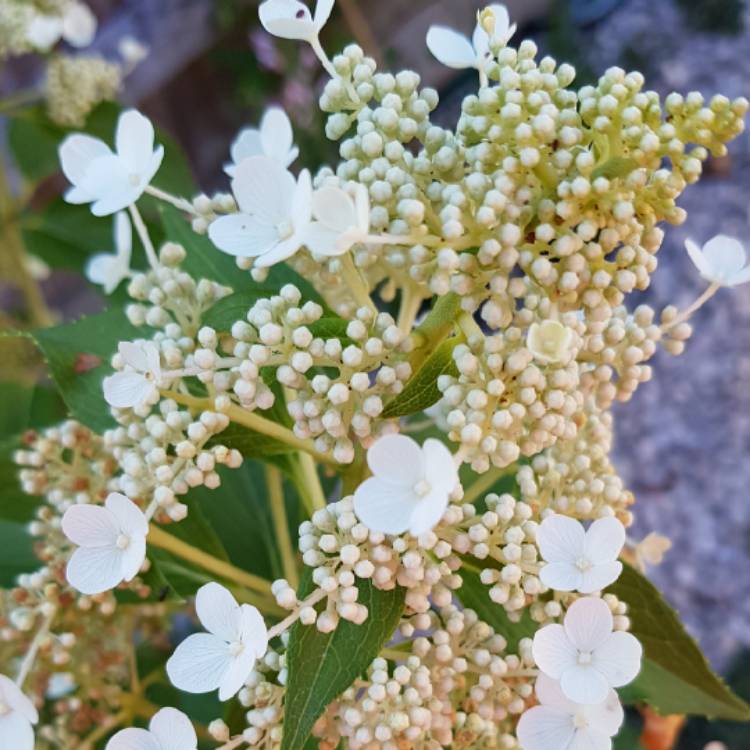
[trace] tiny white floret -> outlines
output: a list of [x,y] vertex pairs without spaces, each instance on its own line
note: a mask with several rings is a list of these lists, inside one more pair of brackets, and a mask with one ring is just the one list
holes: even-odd
[[137,728],[127,728],[116,733],[107,744],[105,750],[196,750],[198,741],[194,727],[187,716],[175,708],[168,707],[160,710],[151,719],[148,730]]
[[62,519],[62,529],[68,539],[78,546],[68,563],[66,571],[67,580],[76,590],[88,595],[98,594],[112,589],[124,581],[130,581],[137,575],[145,559],[148,522],[142,511],[127,497],[119,493],[110,493],[103,506],[90,504],[76,504],[68,509]]
[[537,542],[542,556],[546,563],[541,569],[540,577],[545,586],[558,591],[578,591],[585,594],[590,594],[603,589],[615,581],[622,571],[622,564],[617,559],[625,542],[625,528],[620,521],[612,517],[596,519],[586,531],[578,520],[554,513],[543,520],[537,531]]
[[163,146],[154,147],[154,130],[152,122],[132,108],[122,113],[119,118],[116,131],[116,149],[114,153],[103,140],[79,133],[69,135],[60,146],[59,152],[63,173],[74,186],[65,193],[65,201],[75,204],[91,203],[91,212],[97,216],[111,215],[135,203],[141,196],[160,167],[164,154]]
[[577,703],[592,705],[606,700],[610,688],[620,687],[633,681],[640,669],[642,650],[641,644],[632,634],[620,631],[613,632],[613,618],[609,607],[601,598],[585,597],[575,601],[567,611],[563,624],[552,624],[539,629],[534,636],[532,650],[535,661],[542,672],[555,680],[559,680],[562,691],[567,698]]
[[643,539],[635,545],[633,550],[636,558],[637,567],[642,571],[646,570],[647,566],[655,566],[661,564],[666,553],[672,546],[672,541],[667,537],[655,532],[651,532]]
[[284,110],[278,107],[270,107],[264,114],[259,128],[246,128],[241,131],[233,143],[230,151],[232,163],[226,164],[224,168],[226,173],[231,176],[235,176],[237,167],[244,159],[254,156],[265,156],[279,163],[282,167],[287,168],[298,157],[299,149],[294,145],[292,126],[290,120]]
[[703,278],[711,283],[729,287],[733,287],[750,281],[750,267],[744,245],[737,239],[724,235],[718,235],[709,241],[701,248],[693,241],[689,239],[685,241],[687,252]]
[[624,719],[624,713],[617,695],[613,690],[609,691],[605,700],[599,704],[591,705],[578,704],[565,697],[558,682],[542,673],[537,680],[535,690],[540,705],[532,707],[523,713],[517,726],[517,736],[522,750],[577,750],[583,748],[594,750],[611,750],[611,738],[616,735]]
[[308,6],[297,0],[267,0],[259,5],[259,16],[262,26],[271,34],[281,38],[306,41],[312,43],[317,40],[319,33],[330,17],[334,4],[334,0],[317,0],[314,15],[310,13]]
[[204,693],[219,689],[219,699],[223,701],[230,699],[240,691],[253,669],[256,661],[265,655],[268,645],[268,633],[263,618],[256,608],[248,604],[239,605],[227,589],[216,583],[209,583],[200,588],[196,595],[196,612],[201,623],[208,632],[191,635],[179,645],[166,665],[167,673],[172,684],[179,689],[192,693]]
[[32,702],[10,678],[0,673],[0,747],[15,750],[34,750],[34,732],[32,727],[38,722],[39,717],[36,709]]
[[81,48],[90,45],[94,38],[97,28],[97,19],[88,6],[74,0],[65,4],[63,15],[55,16],[39,14],[35,15],[26,31],[27,40],[36,49],[43,52],[49,50],[62,39],[73,47]]
[[527,336],[527,347],[538,362],[545,364],[562,362],[569,356],[573,335],[573,331],[555,320],[546,320],[541,323],[533,323],[529,328]]
[[132,227],[128,215],[122,211],[115,214],[114,229],[115,254],[105,253],[95,255],[90,258],[86,266],[85,273],[89,281],[102,286],[105,294],[112,294],[122,281],[131,275],[130,265],[132,254]]
[[162,375],[159,350],[156,344],[148,342],[119,342],[118,351],[126,368],[105,378],[103,382],[104,397],[108,404],[117,408],[135,408],[157,398]]
[[459,484],[458,472],[451,453],[443,443],[434,439],[427,439],[422,447],[411,438],[401,435],[386,435],[377,440],[368,450],[367,461],[373,476],[365,480],[357,489],[354,496],[354,509],[360,520],[371,529],[385,534],[400,534],[408,531],[417,537],[435,527],[440,521],[449,503],[449,496]]

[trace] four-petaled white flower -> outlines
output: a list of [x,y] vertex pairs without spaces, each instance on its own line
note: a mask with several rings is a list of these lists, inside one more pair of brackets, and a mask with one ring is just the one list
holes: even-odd
[[579,521],[559,514],[553,514],[544,519],[537,531],[537,542],[542,556],[546,563],[541,569],[540,578],[545,585],[557,591],[578,591],[587,595],[602,590],[618,578],[622,570],[622,564],[617,559],[625,542],[625,529],[621,522],[613,517],[600,518],[594,521],[586,532]]
[[[511,26],[507,10],[502,4],[493,4],[480,14],[472,39],[452,29],[441,26],[433,26],[429,29],[426,40],[429,50],[442,64],[455,69],[475,68],[480,71],[484,70],[491,54],[491,44],[505,45],[515,32],[516,24]],[[487,22],[495,27],[491,37],[486,29]]]
[[537,361],[544,364],[557,363],[565,360],[569,353],[573,337],[573,331],[555,320],[546,320],[541,323],[534,323],[529,327],[526,345]]
[[150,341],[141,343],[119,342],[118,352],[126,369],[109,376],[103,380],[103,389],[105,400],[112,406],[118,408],[134,408],[150,402],[157,397],[162,373],[160,362],[160,354],[157,345]]
[[400,534],[408,531],[416,537],[430,530],[439,523],[448,505],[450,495],[459,483],[458,472],[450,451],[439,440],[427,439],[421,448],[414,440],[406,436],[392,434],[381,437],[369,449],[367,455],[368,465],[374,476],[365,480],[357,489],[354,496],[355,513],[364,524],[373,530],[388,534]]
[[309,8],[303,3],[296,0],[267,0],[259,5],[259,18],[266,31],[275,36],[287,39],[301,40],[312,43],[317,41],[319,33],[330,17],[334,4],[334,0],[317,0],[314,16],[310,12]]
[[358,183],[354,199],[343,189],[332,186],[322,187],[314,193],[312,201],[312,210],[315,221],[309,226],[306,237],[306,244],[310,251],[318,255],[331,256],[344,254],[356,244],[368,241],[370,226],[370,216],[369,193],[365,186]]
[[712,283],[728,287],[733,287],[750,281],[750,267],[744,246],[739,240],[725,235],[718,235],[709,241],[701,248],[693,241],[689,239],[685,241],[687,252],[703,278]]
[[100,139],[78,133],[68,136],[60,146],[59,152],[63,173],[74,186],[65,193],[66,202],[77,204],[92,203],[91,210],[95,216],[103,216],[115,213],[135,203],[141,196],[160,167],[164,154],[163,145],[154,149],[154,127],[148,119],[135,110],[128,110],[120,115],[116,131],[116,152],[112,151],[109,146]]
[[243,160],[237,167],[231,186],[241,212],[220,217],[209,225],[209,237],[219,249],[231,255],[242,257],[256,257],[256,267],[267,267],[291,257],[305,244],[308,230],[311,221],[312,187],[311,177],[307,169],[301,172],[296,182],[292,174],[274,160],[264,156],[255,156]]
[[219,699],[225,701],[236,695],[243,686],[253,669],[256,661],[265,655],[268,645],[268,633],[263,618],[256,608],[247,604],[239,605],[227,589],[216,583],[209,583],[200,588],[196,595],[196,612],[201,623],[208,632],[191,635],[179,645],[166,665],[167,673],[173,685],[179,689],[192,693],[204,693],[219,689]]
[[197,750],[197,736],[195,730],[187,716],[175,708],[168,707],[162,709],[152,717],[148,730],[137,728],[128,728],[120,731],[111,738],[107,744],[105,750]]
[[93,41],[97,27],[97,19],[88,6],[83,3],[74,1],[66,4],[62,16],[50,16],[41,14],[34,17],[26,32],[26,38],[33,47],[40,51],[47,51],[62,39],[72,46],[79,48],[86,47]]
[[264,114],[259,129],[253,128],[243,129],[232,144],[230,152],[233,163],[227,164],[224,168],[226,173],[231,176],[235,176],[237,167],[244,159],[255,156],[265,156],[277,162],[286,169],[299,155],[299,149],[294,145],[292,127],[289,119],[284,110],[278,107],[270,107]]
[[131,276],[130,264],[132,253],[132,227],[126,212],[119,212],[115,215],[114,228],[114,234],[115,254],[107,253],[98,254],[90,258],[85,269],[86,276],[92,283],[102,285],[105,294],[111,294],[123,280]]
[[578,704],[565,697],[558,682],[541,673],[536,682],[535,691],[540,704],[524,712],[519,721],[516,732],[522,750],[611,750],[611,739],[618,731],[625,716],[617,694],[611,689],[603,702],[593,705]]
[[69,539],[78,546],[67,564],[66,574],[68,582],[81,593],[92,595],[112,589],[124,581],[130,581],[137,575],[145,559],[148,522],[142,511],[127,497],[118,493],[109,493],[104,506],[89,504],[72,505],[62,518],[62,530]]
[[613,619],[609,607],[601,598],[585,597],[575,601],[566,612],[563,625],[552,624],[539,629],[534,636],[532,650],[535,661],[542,672],[554,679],[559,680],[562,691],[568,699],[581,704],[598,704],[606,699],[610,689],[622,686],[632,681],[639,672],[642,652],[641,644],[632,634],[620,631],[613,632]]
[[0,747],[15,750],[34,750],[34,732],[32,726],[38,722],[38,714],[34,705],[15,683],[5,675],[0,674]]

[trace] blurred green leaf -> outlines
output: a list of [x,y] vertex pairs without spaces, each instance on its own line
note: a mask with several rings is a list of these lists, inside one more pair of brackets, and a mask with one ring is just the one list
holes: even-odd
[[238,321],[246,321],[248,312],[258,299],[270,297],[279,292],[269,287],[256,287],[231,294],[221,299],[208,310],[203,317],[203,324],[211,327],[218,331],[225,332],[230,331],[233,324]]
[[[305,626],[297,623],[292,627],[287,655],[288,678],[285,702],[284,732],[281,746],[282,750],[299,750],[304,747],[315,722],[329,704],[348,688],[359,675],[364,672],[386,643],[390,640],[403,612],[405,591],[398,587],[390,591],[377,590],[369,580],[358,580],[359,601],[369,608],[370,616],[361,626],[341,619],[334,633],[323,634],[314,626]],[[301,588],[300,597],[306,596],[313,588],[309,573]]]
[[0,587],[6,588],[14,586],[18,575],[35,571],[39,569],[42,565],[33,550],[33,541],[28,533],[26,524],[4,520],[0,520]]

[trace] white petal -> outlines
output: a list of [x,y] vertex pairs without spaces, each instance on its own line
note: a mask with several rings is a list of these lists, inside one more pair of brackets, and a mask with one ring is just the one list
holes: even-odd
[[356,184],[355,201],[357,220],[357,228],[364,234],[368,234],[370,229],[370,199],[368,189],[360,183]]
[[747,261],[744,246],[739,240],[725,235],[718,235],[707,242],[703,248],[703,255],[710,268],[713,275],[725,279],[729,279],[744,268]]
[[539,629],[536,633],[533,640],[532,651],[535,661],[542,672],[555,679],[559,679],[565,670],[570,668],[577,663],[577,654],[576,650],[569,640],[563,627],[558,624],[552,624]]
[[227,254],[242,257],[255,257],[267,252],[277,244],[279,239],[277,230],[273,225],[259,222],[255,217],[245,213],[237,213],[218,218],[209,225],[209,237],[216,247]]
[[409,528],[409,532],[414,536],[419,536],[434,528],[441,520],[449,503],[449,495],[443,488],[435,488],[425,496],[418,499],[414,507],[411,517]]
[[0,717],[0,747],[9,750],[34,750],[34,733],[31,725],[23,716],[13,710],[12,712]]
[[101,593],[113,589],[123,581],[122,564],[123,554],[116,546],[109,547],[97,547],[93,548],[81,547],[75,550],[67,565],[66,576],[70,585],[80,592],[89,595]]
[[520,718],[516,729],[516,733],[522,750],[567,750],[569,744],[573,738],[575,731],[571,715],[557,709],[544,706],[536,706],[524,712]]
[[37,14],[33,18],[26,31],[26,38],[33,47],[40,51],[47,51],[61,39],[63,28],[62,20],[57,17]]
[[39,718],[37,710],[32,702],[10,678],[4,675],[0,674],[0,696],[2,696],[3,700],[13,711],[17,712],[31,724],[36,724]]
[[145,536],[148,532],[148,522],[145,516],[138,506],[123,494],[117,493],[110,493],[107,498],[105,504],[106,509],[110,511],[116,519],[122,532],[131,535],[138,535]]
[[74,185],[79,185],[91,163],[96,159],[112,155],[110,148],[100,139],[81,134],[73,134],[66,137],[59,148],[59,156],[63,172],[68,180]]
[[101,285],[105,294],[111,294],[117,287],[122,280],[128,276],[129,268],[123,266],[119,258],[111,254],[97,254],[89,259],[85,268],[85,274],[88,280],[95,284]]
[[333,9],[335,0],[317,0],[314,17],[315,28],[320,31],[329,19]]
[[129,728],[120,731],[111,738],[107,744],[105,750],[161,750],[159,742],[156,739],[149,731],[138,728]]
[[584,543],[584,556],[593,563],[597,564],[614,561],[619,555],[625,543],[626,532],[622,523],[614,517],[606,517],[595,520],[587,530]]
[[113,513],[105,507],[89,504],[76,504],[67,509],[62,519],[62,529],[66,536],[76,545],[88,547],[108,547],[114,545],[119,533],[119,528],[117,520]]
[[339,242],[343,236],[338,230],[332,229],[318,222],[313,221],[308,226],[305,232],[304,239],[305,246],[313,253],[320,256],[328,257],[340,255],[347,251],[351,247],[344,249],[345,245]]
[[66,42],[75,47],[82,48],[91,44],[95,36],[97,28],[97,21],[96,17],[88,7],[84,3],[78,2],[73,2],[66,10],[62,20],[62,35]]
[[476,58],[484,58],[489,56],[490,51],[489,36],[479,23],[477,23],[472,36],[472,44]]
[[701,275],[705,278],[711,278],[712,270],[700,247],[692,239],[687,239],[685,242],[685,246],[689,256]]
[[122,551],[121,566],[122,579],[127,582],[132,580],[140,571],[146,558],[146,540],[144,536],[136,536],[131,538],[127,547]]
[[160,144],[153,152],[150,157],[147,167],[141,174],[141,184],[144,190],[149,184],[160,167],[164,157],[165,153],[164,147]]
[[262,153],[275,160],[283,166],[287,167],[294,160],[289,158],[293,148],[293,133],[291,123],[285,111],[278,107],[272,107],[266,111],[261,122],[260,139],[262,146]]
[[377,439],[367,452],[367,459],[368,465],[374,475],[383,481],[407,489],[411,491],[416,484],[425,478],[425,460],[423,452],[417,442],[408,436],[397,434],[390,434]]
[[160,350],[158,346],[152,341],[147,341],[142,346],[146,358],[147,372],[153,374],[155,379],[158,381],[161,377]]
[[472,45],[467,37],[447,27],[433,26],[429,29],[426,39],[428,49],[441,63],[449,67],[459,69],[475,67],[476,63],[476,54]]
[[241,608],[241,622],[240,626],[242,643],[253,653],[256,659],[262,658],[265,654],[268,648],[268,634],[264,619],[259,611],[253,606],[244,604]]
[[609,737],[605,734],[589,727],[577,729],[574,737],[566,750],[611,750],[612,743]]
[[585,531],[581,523],[574,519],[558,514],[553,514],[544,519],[537,530],[536,540],[542,556],[546,562],[566,562],[574,564],[584,553]]
[[119,118],[116,133],[116,148],[117,154],[123,161],[130,173],[139,175],[147,171],[150,165],[154,147],[154,128],[150,120],[133,108],[122,113]]
[[618,631],[611,634],[609,638],[595,650],[593,664],[606,677],[611,687],[620,687],[632,681],[640,671],[642,654],[642,647],[638,639],[629,633]]
[[297,0],[267,0],[259,5],[259,16],[262,26],[271,34],[285,39],[310,40],[316,36],[317,30],[307,6]]
[[194,728],[188,717],[180,711],[170,707],[162,709],[154,715],[149,724],[150,731],[158,742],[161,750],[195,750],[197,743],[197,736]]
[[316,190],[312,197],[312,209],[314,218],[329,228],[341,233],[357,226],[357,213],[354,200],[342,189],[330,186]]
[[622,564],[618,561],[613,561],[596,565],[582,574],[577,589],[580,593],[589,594],[603,590],[619,578],[622,571]]
[[605,700],[611,687],[602,673],[590,665],[581,665],[577,664],[564,670],[560,680],[560,685],[565,696],[576,703],[593,705],[600,703]]
[[296,182],[292,174],[277,162],[265,156],[255,156],[244,159],[238,166],[232,184],[232,189],[241,212],[254,215],[261,222],[275,226],[291,219],[291,209],[296,186]]
[[424,474],[426,479],[434,489],[440,488],[442,492],[449,494],[459,485],[459,473],[450,450],[441,442],[433,438],[427,438],[422,447],[424,462]]
[[149,361],[146,348],[143,343],[138,343],[123,341],[118,344],[118,352],[124,363],[138,372],[143,373],[149,371]]
[[515,31],[515,25],[511,26],[508,12],[506,7],[501,4],[493,4],[488,7],[494,13],[495,19],[495,26],[493,38],[504,44],[508,41]]
[[278,243],[266,252],[259,256],[253,266],[260,268],[269,267],[285,260],[291,257],[298,252],[303,245],[303,236],[296,234],[288,239]]
[[571,562],[553,562],[543,565],[540,571],[540,579],[546,586],[553,590],[562,592],[579,590],[583,578],[580,570]]
[[128,166],[122,159],[115,155],[107,155],[95,159],[87,169],[80,185],[81,189],[91,196],[94,202],[90,209],[95,216],[104,216],[113,214],[133,204],[140,196],[145,188],[145,183],[133,184]]
[[299,175],[292,198],[291,211],[291,217],[294,229],[296,235],[304,235],[305,232],[312,219],[312,200],[313,196],[312,183],[312,179],[309,171],[305,168]]
[[413,512],[418,501],[417,496],[408,488],[403,488],[393,484],[384,482],[378,477],[371,477],[363,482],[356,490],[354,496],[354,509],[357,516],[368,528],[387,534],[400,534],[406,531],[410,526]]
[[241,609],[232,594],[224,587],[214,582],[210,582],[201,587],[196,594],[195,604],[198,617],[206,631],[228,642],[239,641],[241,620]]
[[192,693],[201,693],[210,692],[218,688],[230,666],[232,660],[228,644],[221,639],[206,633],[198,633],[190,636],[181,643],[167,662],[166,669],[170,680],[174,686],[181,690]]
[[103,379],[103,390],[105,399],[108,404],[117,408],[133,408],[145,402],[153,392],[153,385],[141,374],[133,372],[118,372]]
[[730,279],[726,282],[726,286],[732,287],[749,282],[750,280],[750,266],[747,266],[742,270],[732,275]]
[[539,701],[543,705],[548,706],[573,715],[577,709],[577,705],[568,699],[562,691],[559,681],[554,679],[543,673],[540,673],[535,684],[535,692]]
[[255,654],[250,649],[246,649],[237,656],[232,659],[228,669],[223,676],[219,688],[219,701],[225,701],[231,699],[242,689],[253,670],[256,662]]
[[607,698],[604,702],[590,706],[585,707],[585,714],[589,722],[591,727],[601,732],[609,737],[614,736],[618,731],[624,720],[624,712],[618,696],[614,690],[610,690]]
[[92,202],[96,198],[88,193],[82,188],[76,187],[71,187],[64,193],[64,200],[68,203],[78,205]]
[[228,167],[224,170],[233,177],[236,172],[236,166],[247,157],[263,155],[263,147],[259,130],[254,128],[246,128],[241,131],[232,144],[230,149],[230,153],[233,163],[230,171]]
[[567,636],[574,647],[581,651],[593,651],[606,641],[612,631],[613,625],[613,619],[610,609],[601,598],[585,597],[575,601],[569,608],[564,619],[564,628]]

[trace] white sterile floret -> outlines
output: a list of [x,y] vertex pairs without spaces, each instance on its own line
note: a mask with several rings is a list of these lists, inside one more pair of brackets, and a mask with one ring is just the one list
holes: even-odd
[[246,128],[241,131],[233,143],[230,150],[232,163],[225,165],[224,169],[227,174],[233,177],[239,164],[245,159],[254,156],[265,156],[277,162],[286,169],[297,157],[300,151],[294,144],[291,122],[284,110],[278,107],[270,107],[264,114],[259,128]]
[[640,570],[645,571],[648,566],[653,566],[658,565],[663,561],[664,555],[672,548],[672,541],[667,537],[655,532],[651,532],[643,539],[633,547],[637,565]]
[[64,7],[62,16],[56,16],[39,14],[34,16],[26,32],[29,43],[38,51],[46,52],[62,39],[73,47],[81,48],[89,45],[93,41],[97,28],[97,19],[88,6],[75,0],[70,0]]
[[617,733],[624,718],[624,713],[617,694],[611,689],[603,702],[593,705],[578,704],[566,698],[558,682],[542,673],[537,680],[535,690],[540,705],[530,708],[521,716],[516,730],[519,743],[523,750],[580,750],[584,748],[591,750],[611,750],[611,738]]
[[141,196],[160,167],[164,153],[163,146],[154,147],[154,129],[152,123],[137,111],[131,109],[120,115],[116,131],[116,149],[114,153],[101,139],[78,133],[68,136],[60,146],[59,152],[63,173],[74,186],[65,193],[65,201],[75,204],[92,203],[91,210],[95,216],[105,216],[121,210],[135,203]]
[[148,522],[141,510],[128,498],[118,493],[110,493],[103,506],[88,504],[76,504],[68,509],[62,519],[62,530],[69,539],[78,546],[67,564],[66,574],[68,582],[81,593],[91,595],[110,590],[124,581],[130,581],[137,575],[145,559]]
[[98,254],[90,258],[85,269],[86,278],[93,283],[101,285],[105,294],[111,294],[123,280],[129,277],[131,273],[130,264],[132,253],[132,227],[126,212],[119,212],[115,215],[114,232],[115,254],[107,253]]
[[610,689],[622,686],[632,681],[639,672],[642,653],[641,644],[632,634],[620,631],[613,632],[613,617],[608,605],[601,598],[585,597],[575,601],[566,612],[563,625],[557,624],[546,625],[535,633],[532,650],[534,658],[541,671],[550,677],[559,681],[563,692],[568,699],[583,704],[596,704],[606,700]]
[[129,342],[119,342],[118,351],[126,369],[103,379],[103,389],[105,400],[112,406],[118,408],[135,408],[152,400],[158,393],[158,388],[161,378],[160,354],[157,345],[152,342],[135,343]]
[[148,730],[137,728],[127,728],[116,733],[107,744],[105,750],[197,750],[197,736],[195,730],[187,716],[175,708],[168,707],[162,709],[152,717]]
[[351,249],[353,245],[367,241],[370,229],[370,215],[369,194],[365,186],[358,183],[354,199],[345,191],[337,187],[324,187],[313,193],[312,206],[314,220],[307,231],[306,244],[314,254],[326,256],[340,255]]
[[[471,40],[466,36],[447,27],[433,26],[429,29],[426,40],[429,50],[440,62],[449,67],[459,69],[469,68],[484,69],[491,54],[491,45],[504,46],[516,31],[516,24],[511,26],[507,10],[502,4],[493,4],[479,14],[478,20]],[[492,34],[487,31],[488,26],[493,29]]]
[[16,750],[34,750],[34,732],[32,726],[38,722],[38,713],[32,702],[11,679],[4,675],[0,674],[0,747]]
[[542,363],[555,363],[564,361],[568,356],[573,337],[573,331],[555,320],[547,320],[540,323],[533,323],[529,328],[527,338],[527,346],[534,356],[536,360]]
[[268,647],[268,633],[262,617],[256,608],[247,604],[239,605],[227,589],[216,583],[209,583],[200,588],[196,595],[196,612],[201,623],[208,632],[191,635],[179,645],[166,665],[167,673],[173,685],[179,689],[192,693],[204,693],[219,689],[219,699],[223,701],[230,699],[239,692],[252,672],[257,660],[263,657]]
[[537,544],[546,563],[541,569],[540,578],[545,585],[557,591],[578,591],[586,595],[603,589],[618,578],[622,570],[622,565],[617,559],[625,542],[625,529],[621,522],[612,516],[595,520],[586,531],[578,520],[554,513],[543,520],[537,531]]
[[291,257],[304,245],[311,219],[312,184],[309,172],[303,169],[296,182],[293,175],[277,162],[265,156],[257,156],[244,159],[237,167],[231,186],[241,212],[220,217],[209,225],[209,237],[220,250],[234,256],[250,258],[255,257],[256,267],[267,267]]
[[309,8],[303,3],[296,0],[267,0],[259,6],[259,18],[264,28],[272,35],[286,39],[303,40],[311,43],[317,40],[319,33],[330,17],[334,4],[334,0],[317,0],[314,15],[311,14]]
[[701,248],[693,241],[688,239],[685,243],[688,254],[703,278],[714,284],[730,287],[736,286],[750,281],[750,265],[748,265],[746,252],[742,243],[737,239],[724,235],[718,235],[709,241]]
[[459,483],[458,472],[450,452],[442,443],[434,439],[427,439],[422,448],[412,439],[402,435],[385,435],[378,440],[368,449],[367,460],[373,476],[362,483],[354,494],[354,510],[361,521],[372,530],[390,534],[400,534],[408,531],[415,536],[423,534],[439,523],[449,503],[449,497]]

